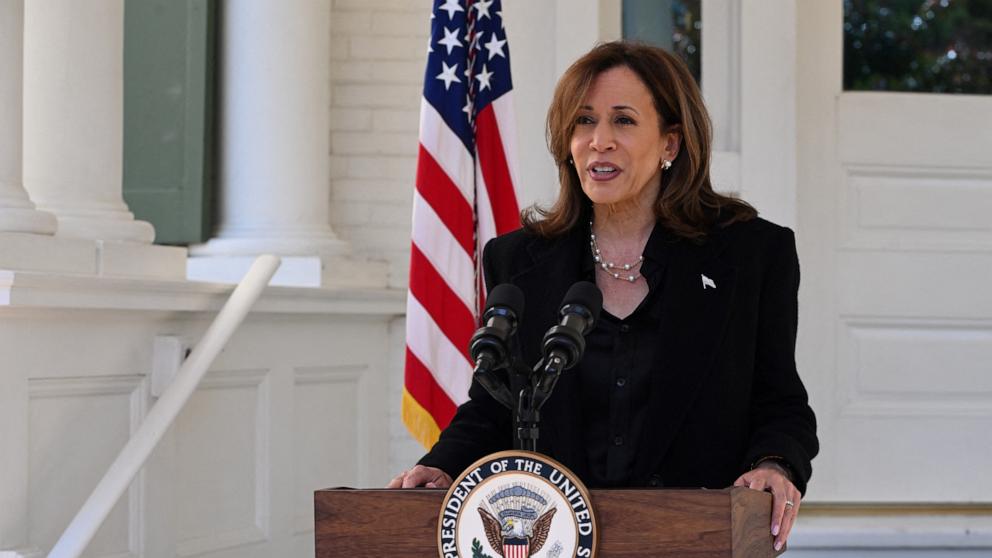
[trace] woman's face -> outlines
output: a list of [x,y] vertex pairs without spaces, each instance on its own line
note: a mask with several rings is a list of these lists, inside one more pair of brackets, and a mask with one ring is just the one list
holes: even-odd
[[593,203],[610,205],[641,204],[651,207],[660,189],[661,165],[663,160],[672,160],[677,152],[679,138],[677,134],[661,134],[658,114],[650,92],[636,74],[624,65],[607,70],[595,78],[578,112],[570,146],[572,158],[584,192]]

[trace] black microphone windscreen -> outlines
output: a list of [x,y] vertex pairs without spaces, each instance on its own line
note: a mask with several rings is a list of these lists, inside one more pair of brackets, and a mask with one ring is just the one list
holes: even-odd
[[518,320],[522,319],[522,315],[524,308],[524,294],[520,288],[512,284],[506,283],[495,286],[489,294],[486,303],[486,307],[491,308],[499,306],[508,308],[512,311]]
[[598,320],[602,307],[603,299],[602,292],[593,282],[583,281],[572,285],[567,292],[561,305],[576,304],[584,306],[590,311],[594,320]]

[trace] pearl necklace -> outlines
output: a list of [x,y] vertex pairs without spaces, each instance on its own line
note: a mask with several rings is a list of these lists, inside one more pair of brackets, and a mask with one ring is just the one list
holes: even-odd
[[618,264],[613,262],[605,261],[598,246],[596,236],[592,231],[592,221],[590,221],[590,246],[594,262],[600,267],[609,275],[617,280],[627,281],[631,283],[635,282],[641,275],[637,270],[632,273],[621,274],[618,270],[622,270],[628,272],[645,261],[643,255],[639,256],[635,262]]

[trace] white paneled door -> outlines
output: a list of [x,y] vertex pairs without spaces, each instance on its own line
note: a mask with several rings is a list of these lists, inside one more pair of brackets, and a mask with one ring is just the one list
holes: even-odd
[[811,495],[814,501],[897,504],[923,503],[932,508],[992,503],[992,339],[992,96],[842,91],[842,2],[798,2],[797,126],[798,134],[798,239],[803,272],[799,358],[821,422],[823,453],[816,461]]

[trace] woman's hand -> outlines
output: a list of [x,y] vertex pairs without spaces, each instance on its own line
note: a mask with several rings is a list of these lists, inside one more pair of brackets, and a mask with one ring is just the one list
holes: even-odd
[[785,470],[780,466],[771,461],[764,461],[754,469],[741,475],[735,482],[733,486],[748,487],[753,489],[771,492],[773,496],[773,500],[771,520],[771,534],[776,537],[774,543],[775,550],[780,550],[785,544],[796,519],[800,506],[801,494],[789,479]]
[[386,488],[411,488],[422,486],[429,488],[448,488],[453,482],[450,476],[442,470],[436,468],[417,465],[411,469],[405,471],[390,481]]

